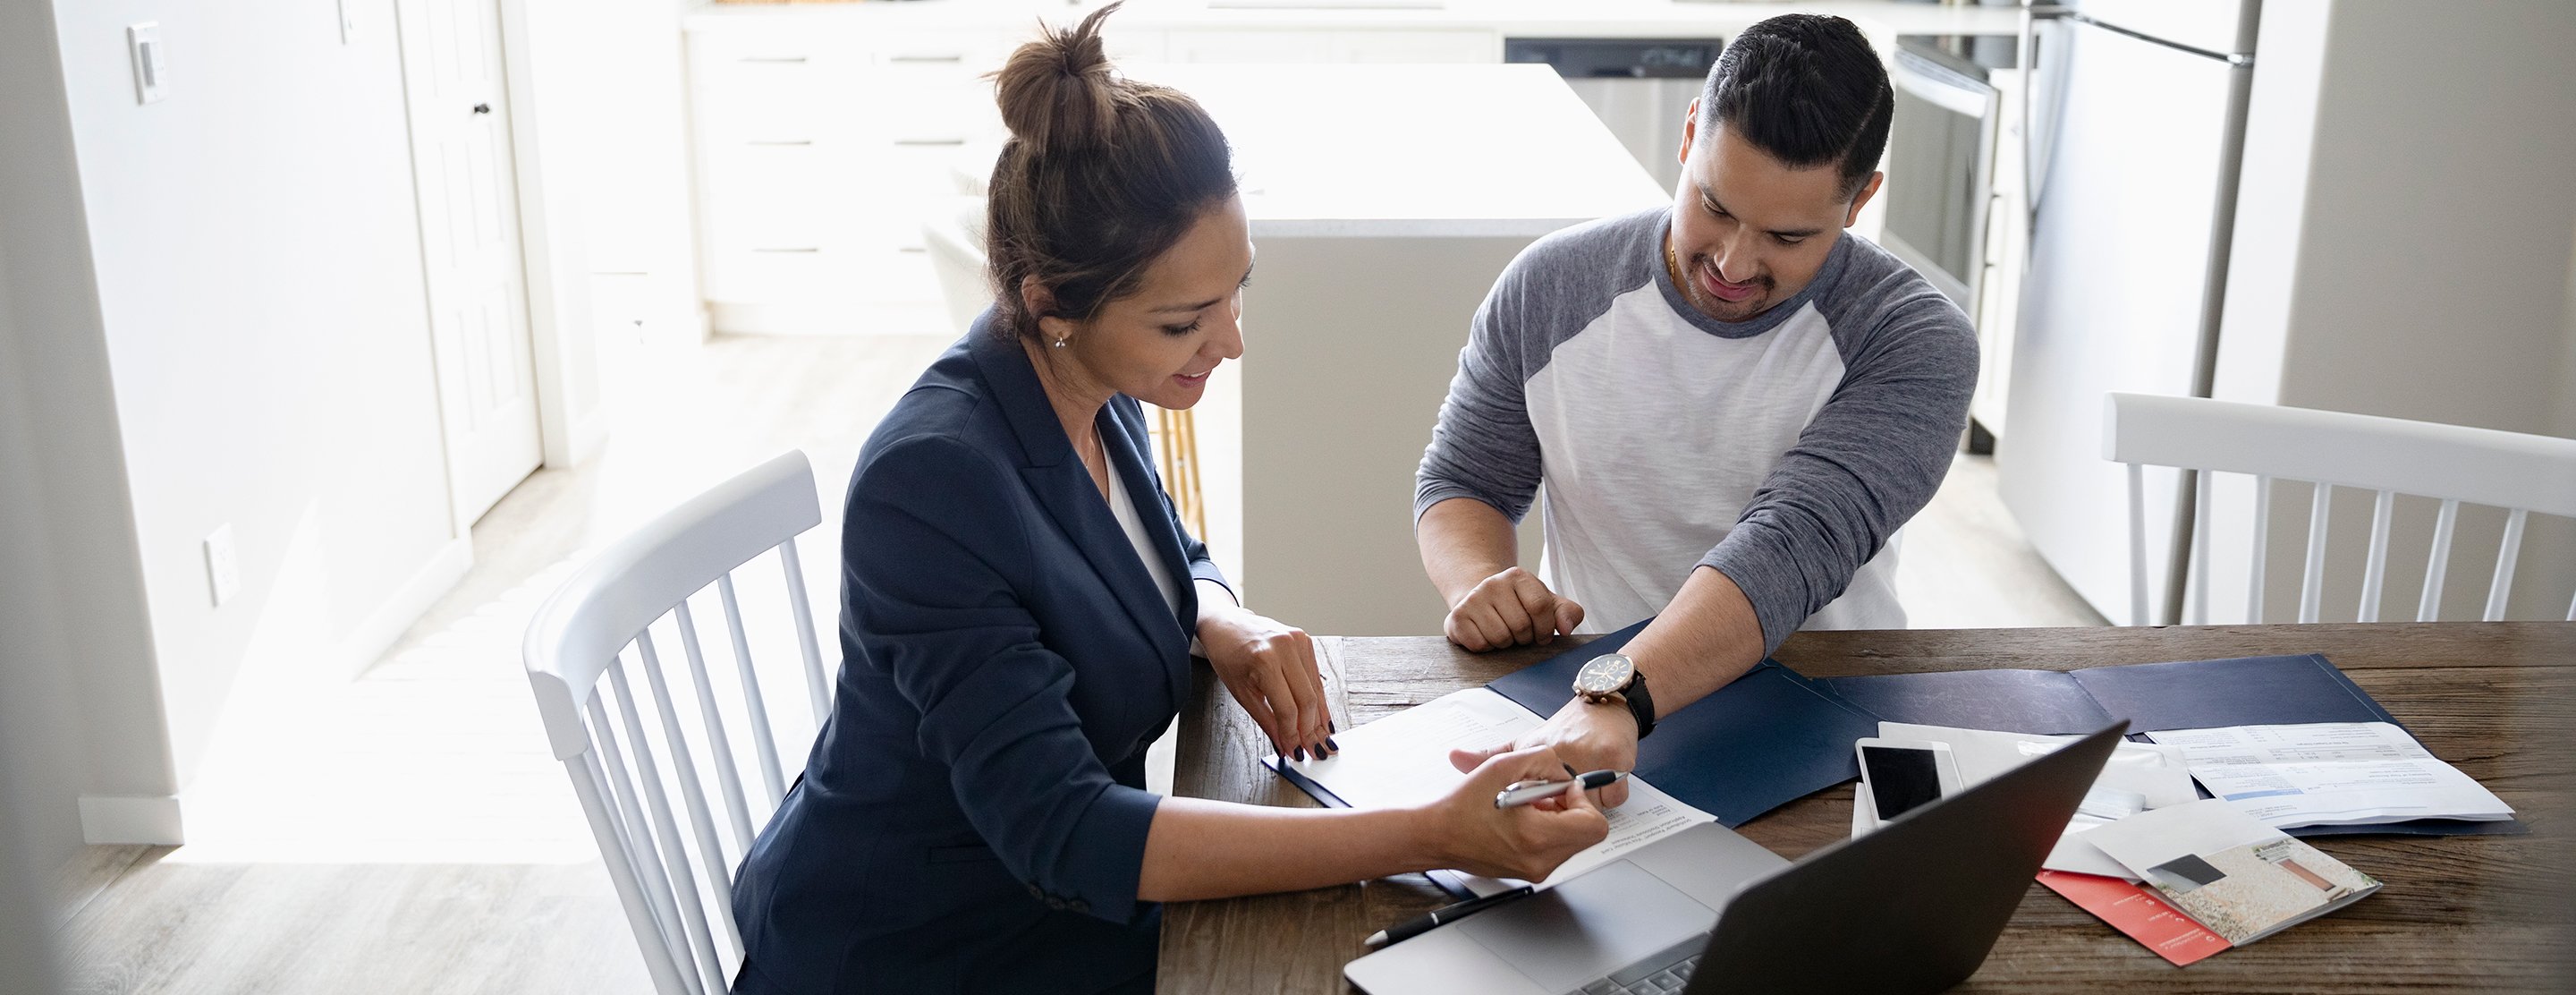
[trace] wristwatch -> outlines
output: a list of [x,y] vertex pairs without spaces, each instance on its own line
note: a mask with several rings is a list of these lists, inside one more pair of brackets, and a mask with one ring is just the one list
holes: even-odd
[[1655,711],[1644,675],[1636,669],[1632,660],[1624,654],[1612,653],[1598,656],[1584,664],[1578,671],[1573,682],[1573,690],[1589,703],[1602,704],[1621,698],[1636,721],[1640,740],[1649,734],[1655,725]]

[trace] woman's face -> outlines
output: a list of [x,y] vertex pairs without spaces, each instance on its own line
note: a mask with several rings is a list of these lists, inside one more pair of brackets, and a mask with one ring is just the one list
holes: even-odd
[[1202,398],[1208,376],[1223,361],[1242,356],[1241,293],[1254,263],[1246,213],[1240,197],[1231,197],[1201,214],[1180,240],[1149,264],[1135,292],[1103,305],[1090,321],[1077,325],[1055,317],[1041,320],[1041,332],[1049,342],[1069,334],[1067,346],[1046,351],[1067,354],[1091,383],[1166,409],[1189,409]]

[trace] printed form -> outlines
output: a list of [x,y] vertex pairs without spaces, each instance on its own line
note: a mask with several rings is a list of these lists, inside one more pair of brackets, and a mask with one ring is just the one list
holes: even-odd
[[2182,747],[2192,776],[2214,795],[2273,828],[2391,822],[2428,818],[2490,821],[2511,818],[2514,810],[2476,781],[2432,755],[2403,730],[2387,722],[2249,726],[2150,732],[2153,742]]
[[[1336,735],[1341,751],[1329,759],[1285,762],[1275,755],[1264,759],[1268,765],[1312,781],[1352,808],[1388,808],[1428,803],[1448,793],[1466,778],[1447,759],[1451,748],[1488,749],[1541,725],[1542,719],[1501,695],[1482,687],[1454,693]],[[1545,889],[1616,860],[1637,849],[1715,818],[1631,775],[1627,802],[1605,812],[1610,835],[1602,842],[1571,857],[1536,887]],[[1525,882],[1460,874],[1456,878],[1478,896],[1505,890]]]

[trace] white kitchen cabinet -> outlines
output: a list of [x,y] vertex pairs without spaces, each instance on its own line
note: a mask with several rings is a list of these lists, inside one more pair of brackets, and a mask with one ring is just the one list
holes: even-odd
[[998,128],[989,83],[978,77],[1000,64],[1012,38],[999,29],[954,28],[869,31],[835,21],[782,18],[688,35],[703,284],[715,328],[734,332],[845,333],[865,331],[862,310],[870,305],[929,305],[938,301],[916,207],[946,189],[948,162],[969,140]]
[[1502,61],[1501,35],[1497,32],[1476,30],[1391,30],[1334,31],[1327,47],[1327,61],[1339,63],[1494,63]]
[[1302,30],[1194,29],[1171,31],[1167,45],[1166,61],[1181,63],[1323,63],[1330,58],[1332,32]]
[[1186,29],[1169,31],[1164,61],[1183,63],[1489,63],[1501,61],[1501,38],[1497,32],[1482,30],[1387,29],[1292,30],[1270,29]]
[[[702,281],[715,329],[734,332],[843,333],[866,330],[868,308],[929,306],[940,299],[923,238],[925,212],[949,203],[961,154],[994,147],[1003,132],[987,78],[1030,33],[1024,20],[910,22],[867,10],[733,15],[691,23],[688,40]],[[1113,28],[1106,37],[1109,53],[1123,63],[1495,63],[1501,59],[1500,32],[1481,28]]]

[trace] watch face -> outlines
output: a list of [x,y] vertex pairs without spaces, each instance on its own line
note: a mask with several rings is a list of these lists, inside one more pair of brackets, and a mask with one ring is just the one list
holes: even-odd
[[1621,691],[1630,681],[1633,665],[1630,659],[1620,654],[1606,654],[1587,662],[1578,672],[1574,682],[1577,689],[1584,693],[1605,694]]

